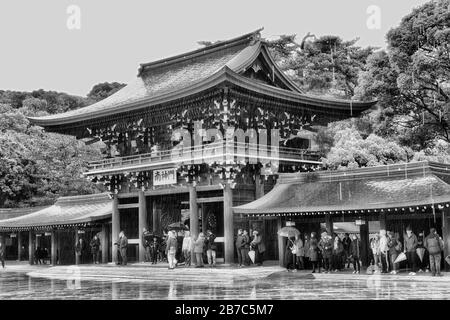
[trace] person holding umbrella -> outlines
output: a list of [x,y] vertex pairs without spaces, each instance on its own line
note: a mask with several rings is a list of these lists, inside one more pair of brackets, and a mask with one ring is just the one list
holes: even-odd
[[255,259],[255,263],[260,267],[263,263],[263,258],[265,250],[265,245],[262,238],[262,234],[261,236],[257,230],[253,231],[253,235],[254,237],[250,245],[255,249],[255,255],[256,253]]
[[166,253],[169,265],[168,269],[172,270],[175,268],[176,262],[176,255],[178,244],[176,234],[174,231],[169,231],[168,236],[168,238],[166,246]]

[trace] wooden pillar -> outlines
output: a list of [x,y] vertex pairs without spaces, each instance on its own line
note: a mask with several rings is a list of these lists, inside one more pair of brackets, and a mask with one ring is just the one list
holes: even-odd
[[[450,208],[444,206],[444,210],[442,212],[442,238],[444,242],[444,260],[449,254],[450,256]],[[450,265],[446,262],[444,262],[444,270],[450,270]]]
[[118,256],[117,258],[118,250],[118,246],[113,244],[118,241],[119,237],[120,229],[120,215],[118,207],[118,200],[117,195],[115,195],[113,200],[112,217],[112,249],[111,251],[113,256],[112,259],[113,262],[118,263]]
[[333,236],[333,231],[334,233],[333,227],[333,223],[332,218],[330,214],[326,214],[325,217],[325,218],[326,229],[328,233],[332,238]]
[[[279,265],[280,267],[284,267],[284,260],[285,244],[284,237],[278,236],[278,247],[279,261]],[[277,220],[277,230],[280,230],[283,226],[281,217],[278,217]]]
[[159,212],[157,206],[157,202],[155,197],[152,197],[152,217],[153,233],[159,234],[158,233],[160,232],[159,227],[160,229],[159,216]]
[[[197,193],[196,188],[191,183],[188,188],[189,188],[189,195],[190,225],[190,232],[191,238],[196,240],[198,236],[199,232],[198,214]],[[191,260],[192,262],[196,261],[194,252],[192,250],[191,255]]]
[[233,193],[231,187],[229,183],[225,183],[224,192],[223,190],[224,198],[224,243],[225,253],[224,255],[225,259],[225,263],[230,264],[234,262],[234,229],[233,208],[232,210],[233,204]]
[[102,229],[100,243],[101,241],[102,259],[102,263],[104,264],[108,263],[108,245],[107,228],[107,224],[105,223],[102,224]]
[[387,230],[387,224],[386,213],[380,213],[380,230]]
[[19,230],[17,233],[17,245],[18,251],[17,249],[18,255],[17,261],[21,261],[22,249],[22,244],[21,233]]
[[144,246],[143,245],[143,228],[147,228],[147,214],[146,199],[143,191],[139,191],[139,196],[138,194],[139,200],[139,207],[138,220],[139,242],[138,246],[139,248],[139,262],[144,262],[145,250]]
[[369,252],[370,248],[369,243],[369,231],[368,220],[364,218],[364,224],[360,225],[360,229],[361,247],[361,255],[362,267],[368,267],[369,263]]
[[79,240],[78,228],[75,228],[75,264],[78,265],[80,264],[80,256],[77,254],[76,249],[76,245],[78,244]]
[[34,264],[34,251],[35,251],[34,247],[35,241],[34,237],[33,232],[31,229],[29,232],[29,264],[32,265]]
[[264,196],[264,180],[263,178],[261,182],[261,177],[259,173],[255,175],[255,199],[258,199]]
[[57,240],[57,230],[52,230],[51,233],[51,263],[54,267],[57,263],[57,247],[58,249]]

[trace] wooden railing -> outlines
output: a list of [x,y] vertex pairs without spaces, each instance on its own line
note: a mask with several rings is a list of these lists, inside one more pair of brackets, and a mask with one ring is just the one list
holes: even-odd
[[319,157],[317,152],[301,149],[285,147],[279,147],[278,150],[265,146],[262,147],[257,145],[238,143],[217,142],[189,148],[179,148],[175,147],[170,150],[164,150],[148,153],[129,156],[109,158],[89,163],[87,175],[94,174],[104,171],[116,170],[122,168],[132,170],[133,167],[140,167],[176,164],[179,163],[211,163],[215,161],[219,162],[231,159],[244,162],[252,159],[255,164],[258,161],[278,161],[281,163],[307,163],[318,164]]

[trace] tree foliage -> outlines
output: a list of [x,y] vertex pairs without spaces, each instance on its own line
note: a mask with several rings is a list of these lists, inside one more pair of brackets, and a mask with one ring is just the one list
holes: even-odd
[[441,1],[431,1],[414,10],[403,18],[399,26],[390,30],[387,35],[388,46],[387,51],[377,52],[371,55],[368,60],[367,70],[361,74],[359,84],[356,92],[359,99],[378,99],[385,118],[391,125],[385,130],[381,130],[380,134],[388,134],[394,136],[399,136],[400,143],[410,145],[418,151],[428,147],[437,139],[442,139],[450,143],[450,19],[449,0]]
[[100,83],[94,86],[91,90],[87,95],[88,98],[93,102],[97,102],[104,99],[109,96],[113,94],[125,86],[126,86],[126,84],[115,82],[110,83],[108,82],[103,82],[105,83]]

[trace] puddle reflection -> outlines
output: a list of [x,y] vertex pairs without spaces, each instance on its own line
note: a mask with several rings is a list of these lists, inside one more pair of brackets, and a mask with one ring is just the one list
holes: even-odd
[[319,280],[312,277],[294,277],[281,274],[277,276],[255,281],[237,281],[231,284],[215,283],[204,284],[194,283],[183,283],[175,281],[159,282],[142,282],[138,283],[103,281],[102,282],[82,280],[77,283],[65,280],[33,278],[20,273],[1,273],[0,278],[0,299],[101,299],[106,300],[115,299],[211,299],[215,300],[238,299],[450,299],[450,292],[448,283],[401,281],[382,281],[380,276],[373,276],[359,280],[341,280],[323,279]]

